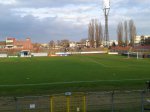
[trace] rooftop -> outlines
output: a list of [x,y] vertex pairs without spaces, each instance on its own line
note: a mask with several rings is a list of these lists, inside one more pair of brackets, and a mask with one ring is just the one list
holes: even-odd
[[6,42],[4,41],[0,41],[0,45],[6,45]]

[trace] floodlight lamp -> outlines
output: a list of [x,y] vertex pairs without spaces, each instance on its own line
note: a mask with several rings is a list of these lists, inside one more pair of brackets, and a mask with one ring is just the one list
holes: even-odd
[[110,0],[103,0],[103,6],[104,14],[107,15],[109,14],[110,6]]
[[103,0],[103,9],[110,9],[110,0]]
[[104,9],[104,13],[107,17],[109,14],[109,9],[105,8],[107,9]]

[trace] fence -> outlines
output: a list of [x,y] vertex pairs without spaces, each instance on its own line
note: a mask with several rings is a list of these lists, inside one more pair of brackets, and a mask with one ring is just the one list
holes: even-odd
[[48,96],[38,96],[18,97],[1,97],[0,100],[0,112],[150,112],[150,92],[145,92],[135,91],[129,92],[131,91],[128,91],[124,92],[106,92],[78,93],[67,93]]

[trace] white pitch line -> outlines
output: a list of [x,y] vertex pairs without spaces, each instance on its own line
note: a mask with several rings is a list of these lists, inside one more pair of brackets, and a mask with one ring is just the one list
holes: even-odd
[[111,66],[108,66],[100,62],[98,62],[89,58],[87,59],[90,60],[92,62],[100,65],[107,68]]
[[8,85],[0,85],[0,87],[14,87],[27,86],[38,86],[51,85],[67,84],[72,84],[85,83],[89,83],[102,82],[117,82],[130,81],[139,81],[150,80],[150,78],[148,79],[131,79],[117,80],[102,80],[88,81],[77,81],[65,82],[61,82],[47,83],[31,84],[14,84],[10,85],[12,84]]

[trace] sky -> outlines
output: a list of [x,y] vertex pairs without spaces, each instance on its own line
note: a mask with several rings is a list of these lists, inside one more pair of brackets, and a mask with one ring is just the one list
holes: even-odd
[[[26,37],[30,37],[34,43],[35,42],[47,43],[51,40],[57,40],[68,39],[72,41],[78,41],[84,38],[88,38],[88,25],[91,19],[98,19],[104,27],[103,0],[0,0],[0,40],[3,40],[7,37],[14,37],[18,39],[25,39]],[[150,0],[110,0],[109,26],[109,35],[110,39],[117,39],[117,35],[116,30],[118,22],[133,19],[137,28],[137,35],[150,35]]]

